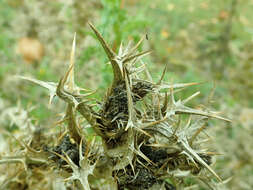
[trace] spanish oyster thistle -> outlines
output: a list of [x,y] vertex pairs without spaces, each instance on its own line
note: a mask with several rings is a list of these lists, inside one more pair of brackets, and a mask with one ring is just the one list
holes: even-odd
[[[48,89],[50,93],[50,104],[54,96],[57,96],[66,103],[65,121],[67,121],[67,130],[64,137],[60,139],[56,147],[48,147],[42,150],[49,153],[49,157],[57,166],[59,170],[64,170],[65,185],[70,183],[79,188],[87,190],[92,189],[135,189],[180,189],[187,186],[186,179],[191,178],[195,181],[202,181],[211,188],[223,181],[211,167],[213,152],[208,151],[205,147],[205,137],[201,133],[205,128],[208,118],[214,118],[229,121],[214,112],[191,108],[185,105],[200,92],[198,92],[183,100],[175,100],[174,93],[188,87],[199,83],[170,84],[163,81],[166,71],[166,67],[159,81],[154,83],[141,57],[151,53],[148,51],[136,52],[144,37],[134,46],[129,45],[125,48],[121,45],[117,54],[111,49],[99,32],[93,25],[88,23],[102,46],[112,66],[113,74],[113,81],[101,103],[91,104],[89,96],[94,92],[81,93],[83,89],[76,85],[74,79],[75,36],[73,42],[69,67],[66,73],[58,83],[46,82],[24,77],[22,79],[28,80]],[[80,126],[77,120],[77,113],[86,120],[86,125]],[[90,138],[91,134],[86,132],[88,127],[92,128],[95,135],[101,138]],[[145,75],[148,80],[142,79]]]

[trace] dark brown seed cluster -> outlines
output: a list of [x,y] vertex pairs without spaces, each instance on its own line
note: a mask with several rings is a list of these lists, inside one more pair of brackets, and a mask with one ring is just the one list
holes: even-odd
[[[79,155],[79,148],[76,143],[72,142],[71,141],[68,135],[64,136],[60,143],[55,147],[53,147],[52,151],[49,152],[53,152],[51,155],[50,159],[54,160],[55,161],[60,165],[58,166],[62,166],[67,164],[66,161],[61,158],[55,154],[53,153],[56,153],[63,156],[67,155],[75,164],[79,166],[79,160],[80,162]],[[82,152],[85,152],[85,145],[83,144],[82,148]]]

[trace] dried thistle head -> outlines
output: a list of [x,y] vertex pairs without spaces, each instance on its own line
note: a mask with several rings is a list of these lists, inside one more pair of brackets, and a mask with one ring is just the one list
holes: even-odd
[[[125,49],[122,44],[117,55],[109,46],[95,27],[89,23],[103,48],[113,68],[113,81],[106,94],[101,106],[96,109],[89,102],[88,96],[95,92],[80,93],[85,90],[77,86],[74,80],[74,69],[75,37],[73,44],[69,67],[66,73],[58,83],[46,82],[24,77],[20,77],[34,82],[48,89],[50,93],[50,104],[56,95],[68,105],[64,118],[67,122],[66,140],[74,145],[65,147],[60,142],[57,150],[53,147],[49,150],[59,159],[65,161],[65,167],[72,168],[69,170],[62,168],[68,175],[67,181],[79,181],[79,185],[85,189],[97,188],[104,189],[178,189],[184,186],[184,179],[193,176],[197,179],[205,182],[209,187],[213,186],[213,178],[221,183],[222,179],[211,169],[212,157],[217,153],[211,152],[204,147],[206,138],[201,134],[207,127],[207,119],[214,118],[229,121],[213,112],[191,108],[185,105],[200,93],[198,92],[184,100],[176,100],[174,95],[177,91],[199,83],[170,84],[163,81],[166,70],[165,68],[160,80],[154,83],[145,65],[141,60],[141,57],[147,55],[150,51],[138,53],[138,48],[143,40],[143,38],[132,48],[129,44]],[[84,127],[80,126],[76,118],[77,111],[86,119],[86,124],[92,127],[96,136],[100,136],[103,141],[90,141]],[[145,73],[150,80],[141,79],[141,73]],[[186,115],[189,119],[182,119],[181,115]],[[173,182],[169,184],[165,179],[169,179]],[[136,68],[137,62],[142,66]],[[78,157],[76,163],[74,157]]]

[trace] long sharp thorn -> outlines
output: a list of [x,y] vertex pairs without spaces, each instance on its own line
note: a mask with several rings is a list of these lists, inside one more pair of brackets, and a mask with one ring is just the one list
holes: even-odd
[[189,109],[191,110],[177,109],[175,112],[175,114],[186,114],[199,115],[203,116],[210,117],[226,121],[228,122],[232,122],[230,119],[224,118],[220,116],[214,114],[201,111],[197,110]]
[[187,152],[195,159],[204,167],[220,181],[222,181],[222,180],[211,167],[207,164],[206,163],[191,147],[186,143],[183,141],[181,141],[181,143],[186,150],[186,152]]
[[70,65],[70,66],[67,71],[65,75],[63,77],[61,83],[62,81],[62,86],[64,86],[68,80],[70,73],[71,73],[74,66],[75,65]]
[[127,55],[128,56],[129,56],[134,53],[143,41],[145,37],[143,36],[131,50],[130,49]]
[[123,43],[121,41],[119,51],[118,50],[118,54],[120,57],[123,53]]
[[169,64],[166,64],[161,77],[159,81],[158,80],[157,85],[160,85],[162,81],[164,78],[165,74],[167,70],[167,65]]
[[165,117],[159,120],[148,123],[141,126],[141,129],[149,128],[149,127],[162,123],[160,122],[164,122],[167,118]]
[[94,25],[89,22],[88,23],[89,25],[94,32],[100,42],[104,49],[110,61],[112,61],[115,56],[115,53],[113,51],[108,45],[105,41],[102,36],[99,32],[95,27]]
[[163,115],[164,116],[168,107],[168,94],[166,91],[165,96],[163,106],[161,109],[161,111]]
[[200,92],[199,91],[195,93],[189,97],[182,101],[182,104],[184,104],[188,102],[200,94]]
[[189,144],[191,147],[193,142],[200,133],[206,126],[204,125],[200,127],[191,138],[189,141]]
[[46,82],[39,80],[27,77],[16,75],[15,77],[25,80],[32,82],[35,84],[36,84],[49,90],[50,91],[54,91],[57,85],[56,83],[52,82]]
[[170,89],[171,87],[176,88],[182,88],[191,86],[196,85],[202,84],[200,83],[194,82],[192,83],[186,83],[172,84],[162,84],[159,86],[160,85],[157,86],[158,90],[165,89]]
[[70,70],[68,75],[69,79],[68,77],[68,83],[70,84],[68,84],[71,91],[75,90],[74,89],[74,66],[75,56],[76,40],[76,34],[75,32],[72,46],[72,49],[70,57],[70,61],[69,70]]
[[123,62],[124,63],[128,62],[136,58],[141,57],[147,55],[151,53],[151,51],[145,51],[140,53],[126,58]]
[[192,115],[190,115],[188,119],[186,124],[185,129],[188,129],[189,128],[191,123]]
[[122,81],[123,79],[123,68],[121,60],[117,60],[116,54],[114,52],[105,41],[102,36],[94,26],[90,23],[88,23],[100,42],[108,57],[111,63],[113,68],[114,78],[112,86],[114,86],[118,81]]

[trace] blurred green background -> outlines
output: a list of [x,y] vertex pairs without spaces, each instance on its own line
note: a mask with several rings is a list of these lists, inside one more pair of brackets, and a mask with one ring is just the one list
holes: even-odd
[[[57,82],[63,74],[68,65],[73,37],[77,31],[76,64],[76,81],[82,87],[98,91],[93,97],[101,100],[112,78],[111,68],[103,51],[87,24],[88,21],[92,22],[99,30],[116,52],[120,43],[126,44],[130,41],[136,42],[145,34],[146,38],[140,50],[152,50],[152,54],[144,58],[152,74],[154,81],[158,80],[166,63],[169,64],[165,79],[170,82],[205,82],[197,87],[192,87],[183,92],[177,94],[178,99],[184,98],[198,91],[202,92],[200,96],[193,101],[192,105],[203,104],[220,111],[233,120],[231,124],[214,121],[212,138],[214,142],[213,149],[223,154],[218,157],[214,166],[217,172],[224,180],[229,179],[222,189],[253,189],[253,139],[253,50],[253,0],[111,0],[79,0],[0,0],[0,126],[11,129],[17,127],[13,118],[8,116],[4,111],[16,108],[28,110],[31,106],[35,106],[31,111],[27,112],[33,123],[38,123],[42,126],[49,126],[56,120],[57,114],[63,110],[63,104],[57,99],[49,110],[47,91],[35,85],[16,79],[15,75],[29,76],[40,80]],[[209,102],[213,89],[215,93]]]

